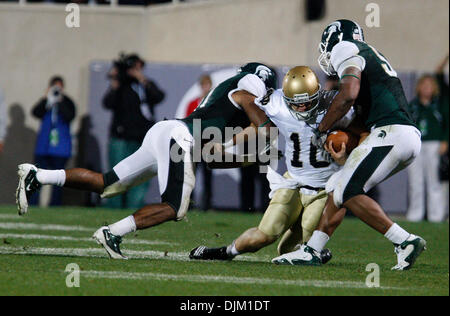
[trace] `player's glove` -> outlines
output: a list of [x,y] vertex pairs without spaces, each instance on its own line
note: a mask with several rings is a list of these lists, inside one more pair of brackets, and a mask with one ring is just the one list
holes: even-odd
[[325,132],[321,132],[317,129],[314,129],[313,131],[313,135],[311,139],[311,143],[316,147],[319,149],[322,149],[326,141],[327,137],[327,133]]

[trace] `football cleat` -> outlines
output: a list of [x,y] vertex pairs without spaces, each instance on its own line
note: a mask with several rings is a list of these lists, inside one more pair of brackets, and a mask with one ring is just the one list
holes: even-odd
[[318,266],[322,265],[321,255],[316,251],[312,248],[304,244],[299,250],[282,255],[273,259],[272,258],[272,263],[279,265],[297,265],[314,266]]
[[102,245],[112,259],[129,259],[121,253],[120,247],[120,243],[122,242],[122,237],[118,236],[112,234],[108,226],[103,226],[94,233],[92,237],[98,244]]
[[195,248],[190,252],[189,257],[190,259],[205,260],[231,260],[234,258],[233,257],[227,254],[227,248],[226,246],[218,248],[209,248],[205,246],[200,246]]
[[42,185],[38,181],[36,176],[38,169],[34,165],[30,164],[22,164],[18,166],[18,170],[19,182],[16,192],[16,203],[18,210],[18,215],[23,215],[27,213],[28,209],[28,202],[32,195],[41,188]]
[[328,262],[332,259],[332,252],[328,249],[323,249],[320,254],[320,256],[322,264],[326,264]]
[[406,241],[395,247],[394,252],[397,254],[398,264],[391,269],[394,270],[408,270],[412,267],[416,260],[422,252],[422,251],[426,250],[426,241],[422,238],[418,236],[411,234]]
[[[332,253],[330,249],[326,248],[321,251],[320,256],[322,264],[325,264],[329,262],[332,258]],[[301,248],[302,244],[298,244],[294,247],[293,251],[295,251]]]

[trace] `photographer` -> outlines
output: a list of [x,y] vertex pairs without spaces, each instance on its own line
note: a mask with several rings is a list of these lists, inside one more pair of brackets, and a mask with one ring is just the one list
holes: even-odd
[[[45,95],[32,109],[32,115],[41,120],[41,124],[37,139],[35,151],[35,162],[40,168],[51,169],[64,169],[69,158],[71,157],[72,145],[70,130],[70,124],[75,116],[75,105],[71,99],[64,94],[64,79],[59,76],[55,76],[50,79],[48,88]],[[50,205],[55,206],[61,205],[62,199],[62,192],[60,187],[55,186],[53,189]],[[38,194],[32,197],[31,205],[37,205],[39,200]]]
[[[113,114],[112,122],[110,128],[109,157],[109,163],[111,168],[123,159],[136,151],[139,147],[145,135],[155,122],[154,115],[154,107],[164,99],[164,92],[160,90],[154,82],[144,76],[143,71],[145,63],[137,54],[125,55],[122,54],[119,59],[115,61],[111,70],[108,75],[110,82],[110,87],[103,99],[103,104],[105,108],[111,110]],[[107,206],[113,208],[138,208],[143,205],[146,192],[147,192],[149,183],[145,183],[132,189],[125,194],[108,200]]]

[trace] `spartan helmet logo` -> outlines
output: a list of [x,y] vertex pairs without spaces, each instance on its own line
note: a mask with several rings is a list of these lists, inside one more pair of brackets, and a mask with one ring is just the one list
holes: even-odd
[[334,21],[336,22],[332,22],[328,27],[328,35],[327,42],[331,36],[334,32],[341,31],[341,23],[338,21]]
[[261,65],[256,68],[255,74],[259,77],[264,81],[268,80],[271,75],[272,75],[272,72],[268,67]]

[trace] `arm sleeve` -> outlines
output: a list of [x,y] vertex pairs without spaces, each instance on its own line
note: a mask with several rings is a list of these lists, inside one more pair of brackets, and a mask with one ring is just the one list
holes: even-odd
[[148,80],[145,86],[146,96],[146,97],[148,104],[150,104],[155,105],[159,103],[164,99],[165,95],[165,94],[153,81],[149,80]]
[[47,111],[46,106],[47,102],[47,98],[43,98],[33,107],[32,111],[32,115],[37,118],[42,119],[45,115]]
[[120,89],[113,90],[115,89],[110,88],[107,92],[103,98],[103,107],[107,109],[111,109],[112,110],[118,107],[118,103],[120,102]]
[[364,70],[366,62],[364,58],[359,55],[359,50],[357,46],[353,43],[347,41],[343,41],[339,43],[332,49],[330,58],[332,66],[337,73],[341,79],[342,75],[346,68],[351,67],[355,67],[362,71]]
[[62,102],[60,103],[59,108],[59,112],[62,116],[64,120],[68,123],[69,123],[74,119],[76,110],[75,111],[75,106],[72,100],[69,98],[65,96]]

